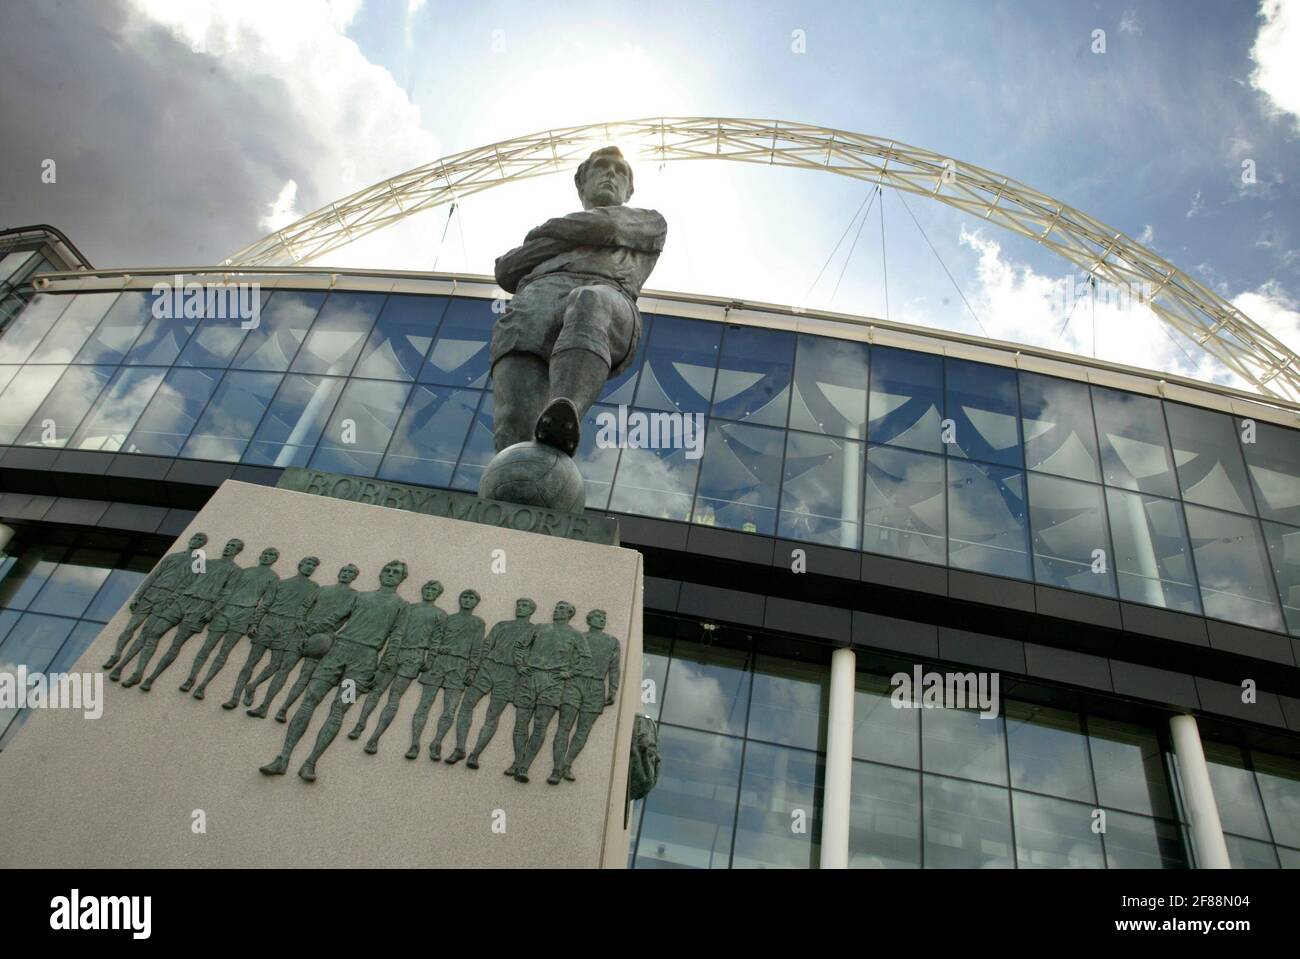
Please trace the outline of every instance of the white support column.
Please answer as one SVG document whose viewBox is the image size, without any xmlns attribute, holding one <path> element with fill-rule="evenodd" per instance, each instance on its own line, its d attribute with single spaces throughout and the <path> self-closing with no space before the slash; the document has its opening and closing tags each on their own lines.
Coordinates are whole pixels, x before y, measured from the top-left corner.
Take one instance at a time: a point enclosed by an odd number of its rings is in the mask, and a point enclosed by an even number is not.
<svg viewBox="0 0 1300 959">
<path fill-rule="evenodd" d="M 828 710 L 828 725 L 820 854 L 820 868 L 847 868 L 849 851 L 856 659 L 853 649 L 845 647 L 832 652 Z"/>
<path fill-rule="evenodd" d="M 1191 714 L 1171 716 L 1170 726 L 1190 828 L 1191 837 L 1198 868 L 1231 868 L 1225 840 L 1196 721 Z"/>
<path fill-rule="evenodd" d="M 0 551 L 4 550 L 12 539 L 15 534 L 15 530 L 7 525 L 0 523 Z"/>
</svg>

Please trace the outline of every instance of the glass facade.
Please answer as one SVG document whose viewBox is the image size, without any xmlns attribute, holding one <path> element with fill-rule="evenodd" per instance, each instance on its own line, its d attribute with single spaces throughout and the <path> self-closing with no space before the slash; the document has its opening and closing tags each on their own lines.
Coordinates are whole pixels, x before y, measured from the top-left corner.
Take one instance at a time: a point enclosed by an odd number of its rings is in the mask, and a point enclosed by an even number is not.
<svg viewBox="0 0 1300 959">
<path fill-rule="evenodd" d="M 1300 868 L 1300 760 L 1231 744 L 1206 742 L 1204 747 L 1214 793 L 1233 868 Z"/>
<path fill-rule="evenodd" d="M 1145 396 L 1015 369 L 859 342 L 659 314 L 646 316 L 637 359 L 606 388 L 587 420 L 579 456 L 590 507 L 826 544 L 1177 610 L 1300 636 L 1300 431 Z M 490 300 L 430 295 L 264 290 L 260 325 L 247 331 L 235 320 L 156 319 L 146 291 L 35 295 L 0 337 L 0 444 L 137 453 L 272 466 L 304 466 L 472 491 L 492 454 L 489 343 L 494 316 Z M 596 416 L 622 404 L 643 414 L 692 413 L 703 416 L 703 450 L 598 447 Z"/>
</svg>

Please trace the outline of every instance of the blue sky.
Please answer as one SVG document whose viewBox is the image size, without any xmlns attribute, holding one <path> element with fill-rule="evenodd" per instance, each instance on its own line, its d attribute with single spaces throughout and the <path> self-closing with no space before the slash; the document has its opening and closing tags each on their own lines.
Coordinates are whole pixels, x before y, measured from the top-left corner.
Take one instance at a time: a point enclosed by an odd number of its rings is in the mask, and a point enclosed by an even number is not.
<svg viewBox="0 0 1300 959">
<path fill-rule="evenodd" d="M 440 3 L 435 0 L 303 0 L 299 3 L 210 3 L 205 0 L 115 0 L 123 14 L 107 26 L 123 39 L 114 54 L 130 61 L 86 82 L 145 85 L 193 82 L 198 100 L 246 102 L 240 135 L 252 143 L 224 163 L 238 200 L 208 214 L 211 227 L 200 241 L 192 224 L 174 223 L 165 242 L 129 246 L 133 259 L 215 261 L 267 231 L 353 190 L 441 155 L 554 126 L 657 115 L 761 117 L 801 121 L 897 139 L 1018 178 L 1151 245 L 1297 347 L 1300 291 L 1300 12 L 1294 2 L 1191 2 L 587 3 Z M 867 193 L 865 184 L 822 174 L 708 163 L 638 169 L 636 204 L 658 207 L 670 219 L 669 243 L 650 286 L 880 315 L 886 313 L 877 206 L 846 265 L 847 240 L 811 294 L 806 293 Z M 910 197 L 908 203 L 990 334 L 1084 352 L 1092 351 L 1091 317 L 1077 313 L 1063 333 L 1043 291 L 1072 273 L 1068 265 L 1040 247 L 932 202 Z M 469 198 L 445 232 L 446 210 L 432 212 L 331 256 L 330 263 L 484 272 L 539 219 L 576 206 L 569 178 L 551 177 Z M 893 194 L 884 196 L 891 318 L 981 332 Z M 1133 317 L 1101 312 L 1097 353 L 1111 359 L 1223 379 L 1221 371 L 1189 359 L 1152 320 L 1135 336 Z M 123 254 L 83 201 L 61 225 L 106 265 Z M 179 94 L 144 104 L 176 123 Z M 1254 160 L 1256 184 L 1242 184 L 1242 160 Z M 36 23 L 24 43 L 39 50 L 44 34 Z M 791 50 L 795 30 L 804 31 L 806 52 Z M 1094 52 L 1096 30 L 1105 31 L 1105 53 Z M 165 59 L 169 70 L 149 78 L 150 65 Z"/>
</svg>

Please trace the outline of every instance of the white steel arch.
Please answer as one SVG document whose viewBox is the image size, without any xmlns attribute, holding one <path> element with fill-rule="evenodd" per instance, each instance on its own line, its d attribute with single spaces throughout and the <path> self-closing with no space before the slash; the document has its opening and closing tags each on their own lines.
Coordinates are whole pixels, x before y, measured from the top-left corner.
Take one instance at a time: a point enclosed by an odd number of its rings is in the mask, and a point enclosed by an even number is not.
<svg viewBox="0 0 1300 959">
<path fill-rule="evenodd" d="M 1127 235 L 1019 181 L 937 153 L 879 137 L 788 121 L 697 117 L 654 118 L 583 125 L 530 134 L 445 157 L 380 182 L 334 202 L 234 253 L 224 264 L 241 267 L 301 265 L 411 215 L 499 185 L 572 169 L 596 146 L 616 142 L 635 159 L 650 161 L 718 159 L 830 172 L 929 197 L 1035 241 L 1102 281 L 1140 293 L 1156 315 L 1266 394 L 1300 401 L 1300 359 L 1285 345 L 1214 292 Z"/>
</svg>

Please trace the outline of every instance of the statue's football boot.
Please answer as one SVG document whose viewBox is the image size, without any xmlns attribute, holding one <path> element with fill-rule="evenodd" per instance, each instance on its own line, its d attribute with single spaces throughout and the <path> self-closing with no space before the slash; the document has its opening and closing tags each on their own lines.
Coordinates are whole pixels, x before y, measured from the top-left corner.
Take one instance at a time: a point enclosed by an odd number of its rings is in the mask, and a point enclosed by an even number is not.
<svg viewBox="0 0 1300 959">
<path fill-rule="evenodd" d="M 537 441 L 558 449 L 571 457 L 577 449 L 580 439 L 580 418 L 574 402 L 564 397 L 558 397 L 550 402 L 540 415 L 536 423 L 534 435 Z"/>
</svg>

